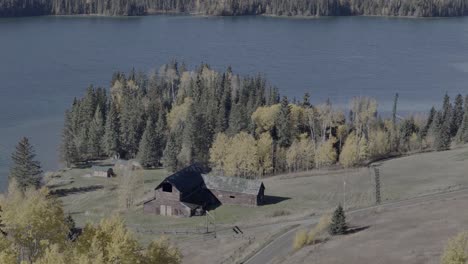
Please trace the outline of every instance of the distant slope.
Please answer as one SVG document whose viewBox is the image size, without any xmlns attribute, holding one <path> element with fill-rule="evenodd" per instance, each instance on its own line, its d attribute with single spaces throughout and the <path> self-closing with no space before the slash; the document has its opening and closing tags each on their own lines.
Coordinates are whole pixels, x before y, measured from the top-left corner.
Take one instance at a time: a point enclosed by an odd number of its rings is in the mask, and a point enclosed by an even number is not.
<svg viewBox="0 0 468 264">
<path fill-rule="evenodd" d="M 115 16 L 120 15 L 129 16 L 153 13 L 186 13 L 208 15 L 230 16 L 253 15 L 298 16 L 343 16 L 352 15 L 399 16 L 426 17 L 459 16 L 468 15 L 468 0 L 0 0 L 0 17 L 19 16 L 88 14 Z"/>
</svg>

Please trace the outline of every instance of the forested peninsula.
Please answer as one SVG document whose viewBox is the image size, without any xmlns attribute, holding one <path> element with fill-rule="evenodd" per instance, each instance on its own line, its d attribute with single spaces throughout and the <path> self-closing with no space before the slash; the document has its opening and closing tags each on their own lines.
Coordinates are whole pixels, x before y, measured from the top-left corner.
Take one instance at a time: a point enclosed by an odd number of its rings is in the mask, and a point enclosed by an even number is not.
<svg viewBox="0 0 468 264">
<path fill-rule="evenodd" d="M 192 71 L 174 61 L 149 75 L 132 70 L 128 75 L 117 71 L 111 81 L 110 89 L 89 87 L 84 98 L 74 100 L 70 109 L 66 112 L 61 150 L 63 160 L 70 166 L 90 161 L 110 158 L 137 159 L 143 167 L 152 168 L 163 166 L 172 172 L 196 162 L 225 176 L 255 177 L 334 166 L 350 167 L 364 165 L 375 160 L 408 153 L 446 150 L 457 144 L 468 143 L 468 96 L 457 95 L 452 104 L 448 95 L 444 96 L 441 110 L 433 107 L 426 116 L 409 116 L 401 118 L 397 115 L 399 98 L 396 93 L 391 117 L 384 119 L 378 113 L 378 104 L 375 99 L 367 97 L 350 98 L 349 111 L 335 108 L 330 100 L 318 105 L 311 104 L 309 93 L 300 100 L 289 100 L 286 96 L 281 97 L 277 89 L 270 86 L 265 78 L 260 75 L 250 76 L 238 76 L 229 68 L 224 72 L 217 72 L 204 63 Z"/>
<path fill-rule="evenodd" d="M 203 15 L 228 16 L 257 15 L 288 16 L 358 16 L 362 15 L 375 16 L 396 16 L 429 17 L 463 16 L 468 14 L 468 0 L 0 0 L 0 17 L 51 15 L 78 15 L 82 14 L 93 15 L 120 16 L 134 16 L 158 13 L 179 13 Z"/>
</svg>

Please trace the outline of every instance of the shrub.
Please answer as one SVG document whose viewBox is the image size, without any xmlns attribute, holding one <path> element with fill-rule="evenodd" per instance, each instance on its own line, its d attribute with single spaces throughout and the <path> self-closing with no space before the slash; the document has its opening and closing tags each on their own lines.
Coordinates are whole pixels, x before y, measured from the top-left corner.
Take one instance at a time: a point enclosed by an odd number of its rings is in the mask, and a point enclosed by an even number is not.
<svg viewBox="0 0 468 264">
<path fill-rule="evenodd" d="M 282 209 L 278 210 L 275 210 L 271 215 L 271 217 L 275 217 L 286 216 L 292 214 L 287 210 Z"/>
<path fill-rule="evenodd" d="M 308 234 L 308 244 L 314 244 L 316 241 L 317 237 L 321 235 L 327 230 L 328 230 L 331 223 L 332 219 L 331 215 L 328 213 L 323 215 L 322 215 L 317 224 Z"/>
<path fill-rule="evenodd" d="M 307 245 L 308 239 L 308 235 L 306 230 L 300 229 L 296 234 L 294 240 L 293 248 L 296 250 L 298 250 Z"/>
<path fill-rule="evenodd" d="M 468 232 L 467 231 L 460 233 L 454 238 L 450 239 L 444 251 L 441 262 L 443 264 L 464 264 L 468 262 Z"/>
<path fill-rule="evenodd" d="M 329 226 L 329 233 L 332 235 L 338 235 L 345 234 L 346 230 L 347 230 L 345 214 L 343 209 L 341 205 L 339 205 L 336 210 L 335 210 L 332 218 L 331 223 Z"/>
</svg>

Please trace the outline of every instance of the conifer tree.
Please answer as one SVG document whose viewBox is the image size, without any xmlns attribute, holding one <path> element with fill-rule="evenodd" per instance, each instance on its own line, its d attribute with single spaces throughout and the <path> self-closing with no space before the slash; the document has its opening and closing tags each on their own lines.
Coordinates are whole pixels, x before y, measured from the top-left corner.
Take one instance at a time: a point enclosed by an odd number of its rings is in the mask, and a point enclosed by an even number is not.
<svg viewBox="0 0 468 264">
<path fill-rule="evenodd" d="M 69 167 L 74 163 L 78 161 L 78 155 L 74 137 L 72 121 L 71 112 L 67 110 L 65 113 L 64 128 L 62 132 L 62 142 L 60 147 L 61 157 L 62 161 L 65 162 L 66 166 Z"/>
<path fill-rule="evenodd" d="M 277 134 L 278 140 L 278 144 L 282 147 L 289 147 L 291 144 L 291 123 L 290 118 L 291 112 L 289 104 L 287 97 L 283 97 L 282 101 L 281 102 L 281 106 L 276 123 Z"/>
<path fill-rule="evenodd" d="M 172 132 L 169 135 L 167 144 L 164 150 L 163 162 L 165 167 L 166 167 L 171 171 L 175 171 L 179 168 L 178 157 L 179 152 L 181 147 L 178 138 L 180 133 Z"/>
<path fill-rule="evenodd" d="M 451 137 L 452 112 L 452 106 L 448 94 L 445 94 L 443 102 L 443 106 L 441 114 L 439 117 L 439 122 L 438 126 L 439 126 L 438 132 L 436 135 L 436 150 L 440 151 L 450 149 Z"/>
<path fill-rule="evenodd" d="M 158 151 L 157 147 L 158 147 L 155 122 L 153 120 L 150 116 L 147 121 L 146 127 L 139 145 L 138 159 L 140 163 L 143 167 L 148 168 L 155 167 L 159 165 L 159 158 Z"/>
<path fill-rule="evenodd" d="M 103 141 L 102 141 L 105 132 L 103 115 L 100 106 L 98 106 L 95 113 L 94 117 L 89 127 L 88 150 L 88 154 L 91 159 L 97 159 L 103 156 Z"/>
<path fill-rule="evenodd" d="M 107 115 L 107 118 L 105 126 L 104 144 L 105 150 L 107 155 L 111 157 L 119 156 L 120 152 L 120 141 L 119 137 L 120 133 L 120 125 L 119 118 L 117 110 L 115 103 L 111 101 L 109 111 Z"/>
<path fill-rule="evenodd" d="M 332 217 L 332 221 L 329 227 L 329 233 L 332 235 L 341 235 L 346 233 L 347 229 L 346 219 L 344 211 L 341 205 L 341 203 L 336 209 Z"/>
<path fill-rule="evenodd" d="M 461 143 L 468 143 L 468 94 L 465 98 L 465 102 L 463 119 L 461 124 L 458 130 L 457 135 L 457 141 Z"/>
<path fill-rule="evenodd" d="M 13 163 L 10 172 L 10 179 L 15 179 L 20 189 L 24 190 L 29 187 L 39 188 L 41 183 L 42 176 L 42 172 L 40 164 L 35 158 L 36 156 L 35 151 L 33 147 L 30 143 L 28 138 L 23 137 L 19 142 L 16 147 L 15 151 L 12 155 L 12 159 Z"/>
<path fill-rule="evenodd" d="M 433 122 L 437 114 L 437 113 L 434 107 L 433 106 L 430 110 L 429 115 L 428 115 L 426 124 L 423 128 L 421 132 L 421 137 L 424 138 L 428 135 L 430 129 L 433 125 Z"/>
<path fill-rule="evenodd" d="M 463 103 L 463 98 L 461 94 L 458 94 L 455 100 L 452 113 L 451 122 L 450 133 L 451 131 L 451 137 L 455 137 L 462 123 L 464 114 Z"/>
</svg>

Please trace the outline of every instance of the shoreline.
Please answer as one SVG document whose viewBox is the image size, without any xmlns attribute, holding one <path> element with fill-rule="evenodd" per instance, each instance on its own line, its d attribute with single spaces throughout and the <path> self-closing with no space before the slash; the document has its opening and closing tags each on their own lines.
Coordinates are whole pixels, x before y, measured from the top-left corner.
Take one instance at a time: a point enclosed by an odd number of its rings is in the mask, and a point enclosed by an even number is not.
<svg viewBox="0 0 468 264">
<path fill-rule="evenodd" d="M 161 11 L 160 10 L 150 10 L 140 15 L 117 15 L 95 14 L 51 14 L 27 16 L 0 16 L 0 19 L 15 18 L 47 17 L 66 17 L 97 18 L 139 18 L 149 16 L 182 16 L 206 18 L 221 17 L 262 17 L 284 19 L 296 19 L 301 20 L 333 18 L 352 17 L 378 18 L 397 19 L 420 19 L 425 20 L 440 19 L 463 18 L 468 16 L 415 16 L 393 15 L 332 15 L 328 16 L 310 15 L 312 16 L 304 15 L 294 15 L 290 16 L 288 15 L 262 14 L 229 15 L 220 15 L 206 14 L 198 12 Z"/>
</svg>

